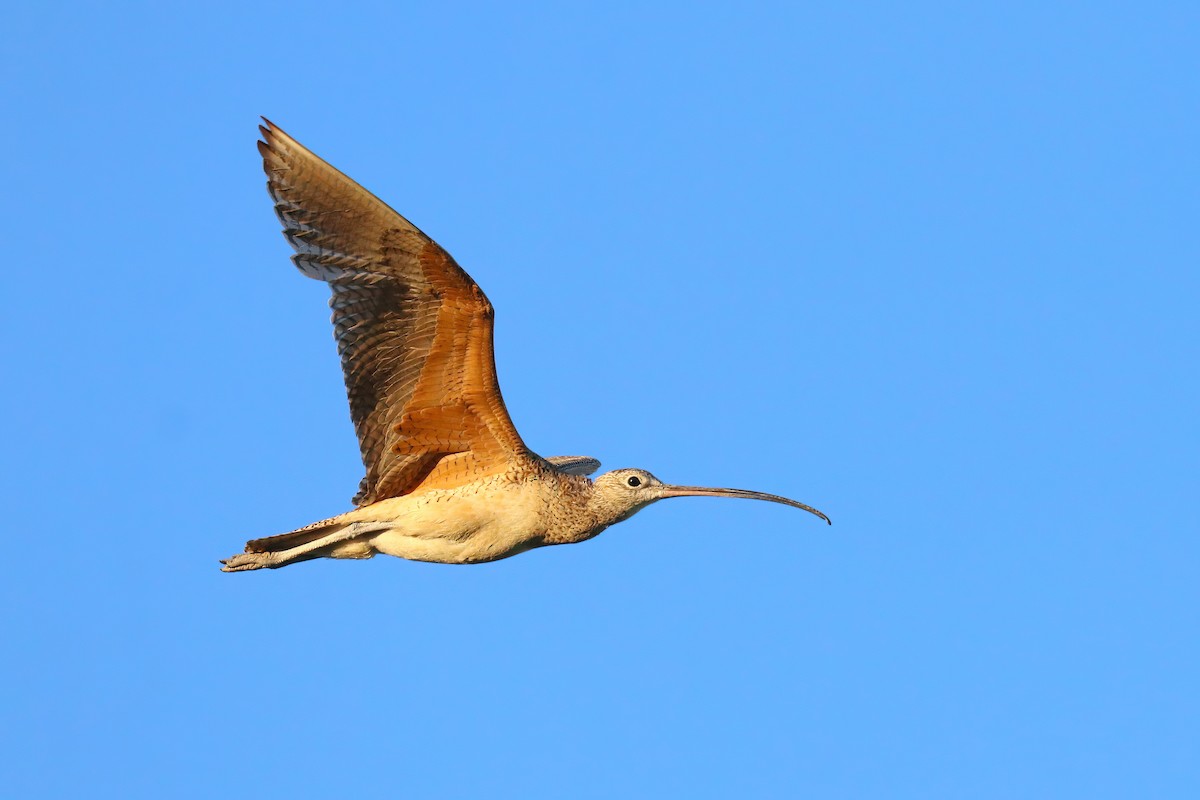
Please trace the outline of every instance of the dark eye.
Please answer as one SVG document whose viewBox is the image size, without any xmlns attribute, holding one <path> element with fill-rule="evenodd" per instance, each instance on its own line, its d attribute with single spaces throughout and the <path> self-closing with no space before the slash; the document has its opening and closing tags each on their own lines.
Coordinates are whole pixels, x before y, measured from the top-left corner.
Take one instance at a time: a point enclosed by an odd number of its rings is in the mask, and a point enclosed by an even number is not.
<svg viewBox="0 0 1200 800">
<path fill-rule="evenodd" d="M 627 484 L 631 487 L 636 487 L 641 485 L 641 479 L 636 476 L 632 476 L 627 479 Z"/>
</svg>

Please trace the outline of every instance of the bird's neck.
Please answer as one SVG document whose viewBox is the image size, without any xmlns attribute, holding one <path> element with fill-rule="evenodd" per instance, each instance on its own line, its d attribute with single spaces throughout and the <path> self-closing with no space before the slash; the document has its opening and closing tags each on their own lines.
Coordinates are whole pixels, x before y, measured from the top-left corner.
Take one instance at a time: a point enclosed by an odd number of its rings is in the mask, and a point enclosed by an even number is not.
<svg viewBox="0 0 1200 800">
<path fill-rule="evenodd" d="M 597 491 L 591 480 L 581 476 L 560 476 L 561 488 L 558 501 L 551 513 L 553 518 L 548 526 L 549 531 L 547 541 L 555 544 L 580 542 L 596 536 L 606 528 L 626 518 L 636 511 L 607 494 Z"/>
<path fill-rule="evenodd" d="M 623 493 L 616 493 L 595 488 L 595 484 L 589 484 L 590 491 L 587 504 L 587 513 L 594 527 L 593 536 L 608 527 L 626 520 L 646 506 L 649 502 L 636 503 L 631 505 L 629 497 Z"/>
<path fill-rule="evenodd" d="M 599 526 L 607 527 L 627 519 L 643 507 L 639 505 L 631 507 L 626 499 L 601 492 L 593 490 L 589 499 L 588 508 L 593 518 Z"/>
</svg>

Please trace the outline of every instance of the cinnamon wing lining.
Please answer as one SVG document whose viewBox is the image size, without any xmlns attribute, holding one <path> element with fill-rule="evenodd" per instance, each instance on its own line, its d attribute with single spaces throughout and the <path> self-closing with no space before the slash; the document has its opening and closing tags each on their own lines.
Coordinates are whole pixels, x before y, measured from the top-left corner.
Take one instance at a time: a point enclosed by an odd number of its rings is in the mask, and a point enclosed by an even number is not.
<svg viewBox="0 0 1200 800">
<path fill-rule="evenodd" d="M 286 237 L 296 251 L 293 261 L 304 275 L 330 283 L 334 331 L 366 474 L 353 501 L 358 506 L 421 489 L 454 486 L 471 479 L 503 472 L 517 462 L 534 458 L 515 430 L 499 392 L 492 347 L 493 310 L 484 293 L 441 247 L 394 210 L 266 120 L 259 145 L 271 195 Z"/>
</svg>

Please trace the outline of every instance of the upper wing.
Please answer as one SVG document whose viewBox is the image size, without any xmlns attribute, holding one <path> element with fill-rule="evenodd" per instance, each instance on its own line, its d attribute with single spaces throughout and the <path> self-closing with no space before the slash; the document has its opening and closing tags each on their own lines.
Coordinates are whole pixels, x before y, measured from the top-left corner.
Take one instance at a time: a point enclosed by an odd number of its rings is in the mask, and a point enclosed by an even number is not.
<svg viewBox="0 0 1200 800">
<path fill-rule="evenodd" d="M 575 475 L 586 476 L 595 472 L 600 467 L 601 462 L 595 458 L 580 456 L 555 456 L 544 459 L 561 472 Z"/>
<path fill-rule="evenodd" d="M 512 424 L 498 388 L 493 355 L 493 309 L 482 291 L 448 253 L 399 214 L 266 120 L 259 146 L 272 197 L 286 237 L 296 251 L 293 261 L 303 274 L 331 284 L 334 331 L 366 472 L 353 503 L 360 505 L 426 488 L 452 487 L 478 477 L 503 472 L 517 462 L 533 458 Z"/>
</svg>

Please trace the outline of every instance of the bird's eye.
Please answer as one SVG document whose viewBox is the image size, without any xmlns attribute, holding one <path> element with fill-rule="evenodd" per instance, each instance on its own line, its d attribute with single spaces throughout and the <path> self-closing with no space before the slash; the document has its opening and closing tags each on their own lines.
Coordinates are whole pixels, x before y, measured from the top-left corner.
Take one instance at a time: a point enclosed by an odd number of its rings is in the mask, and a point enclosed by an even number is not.
<svg viewBox="0 0 1200 800">
<path fill-rule="evenodd" d="M 640 486 L 642 481 L 639 477 L 635 476 L 630 476 L 627 480 L 628 486 L 632 487 L 636 487 Z"/>
</svg>

